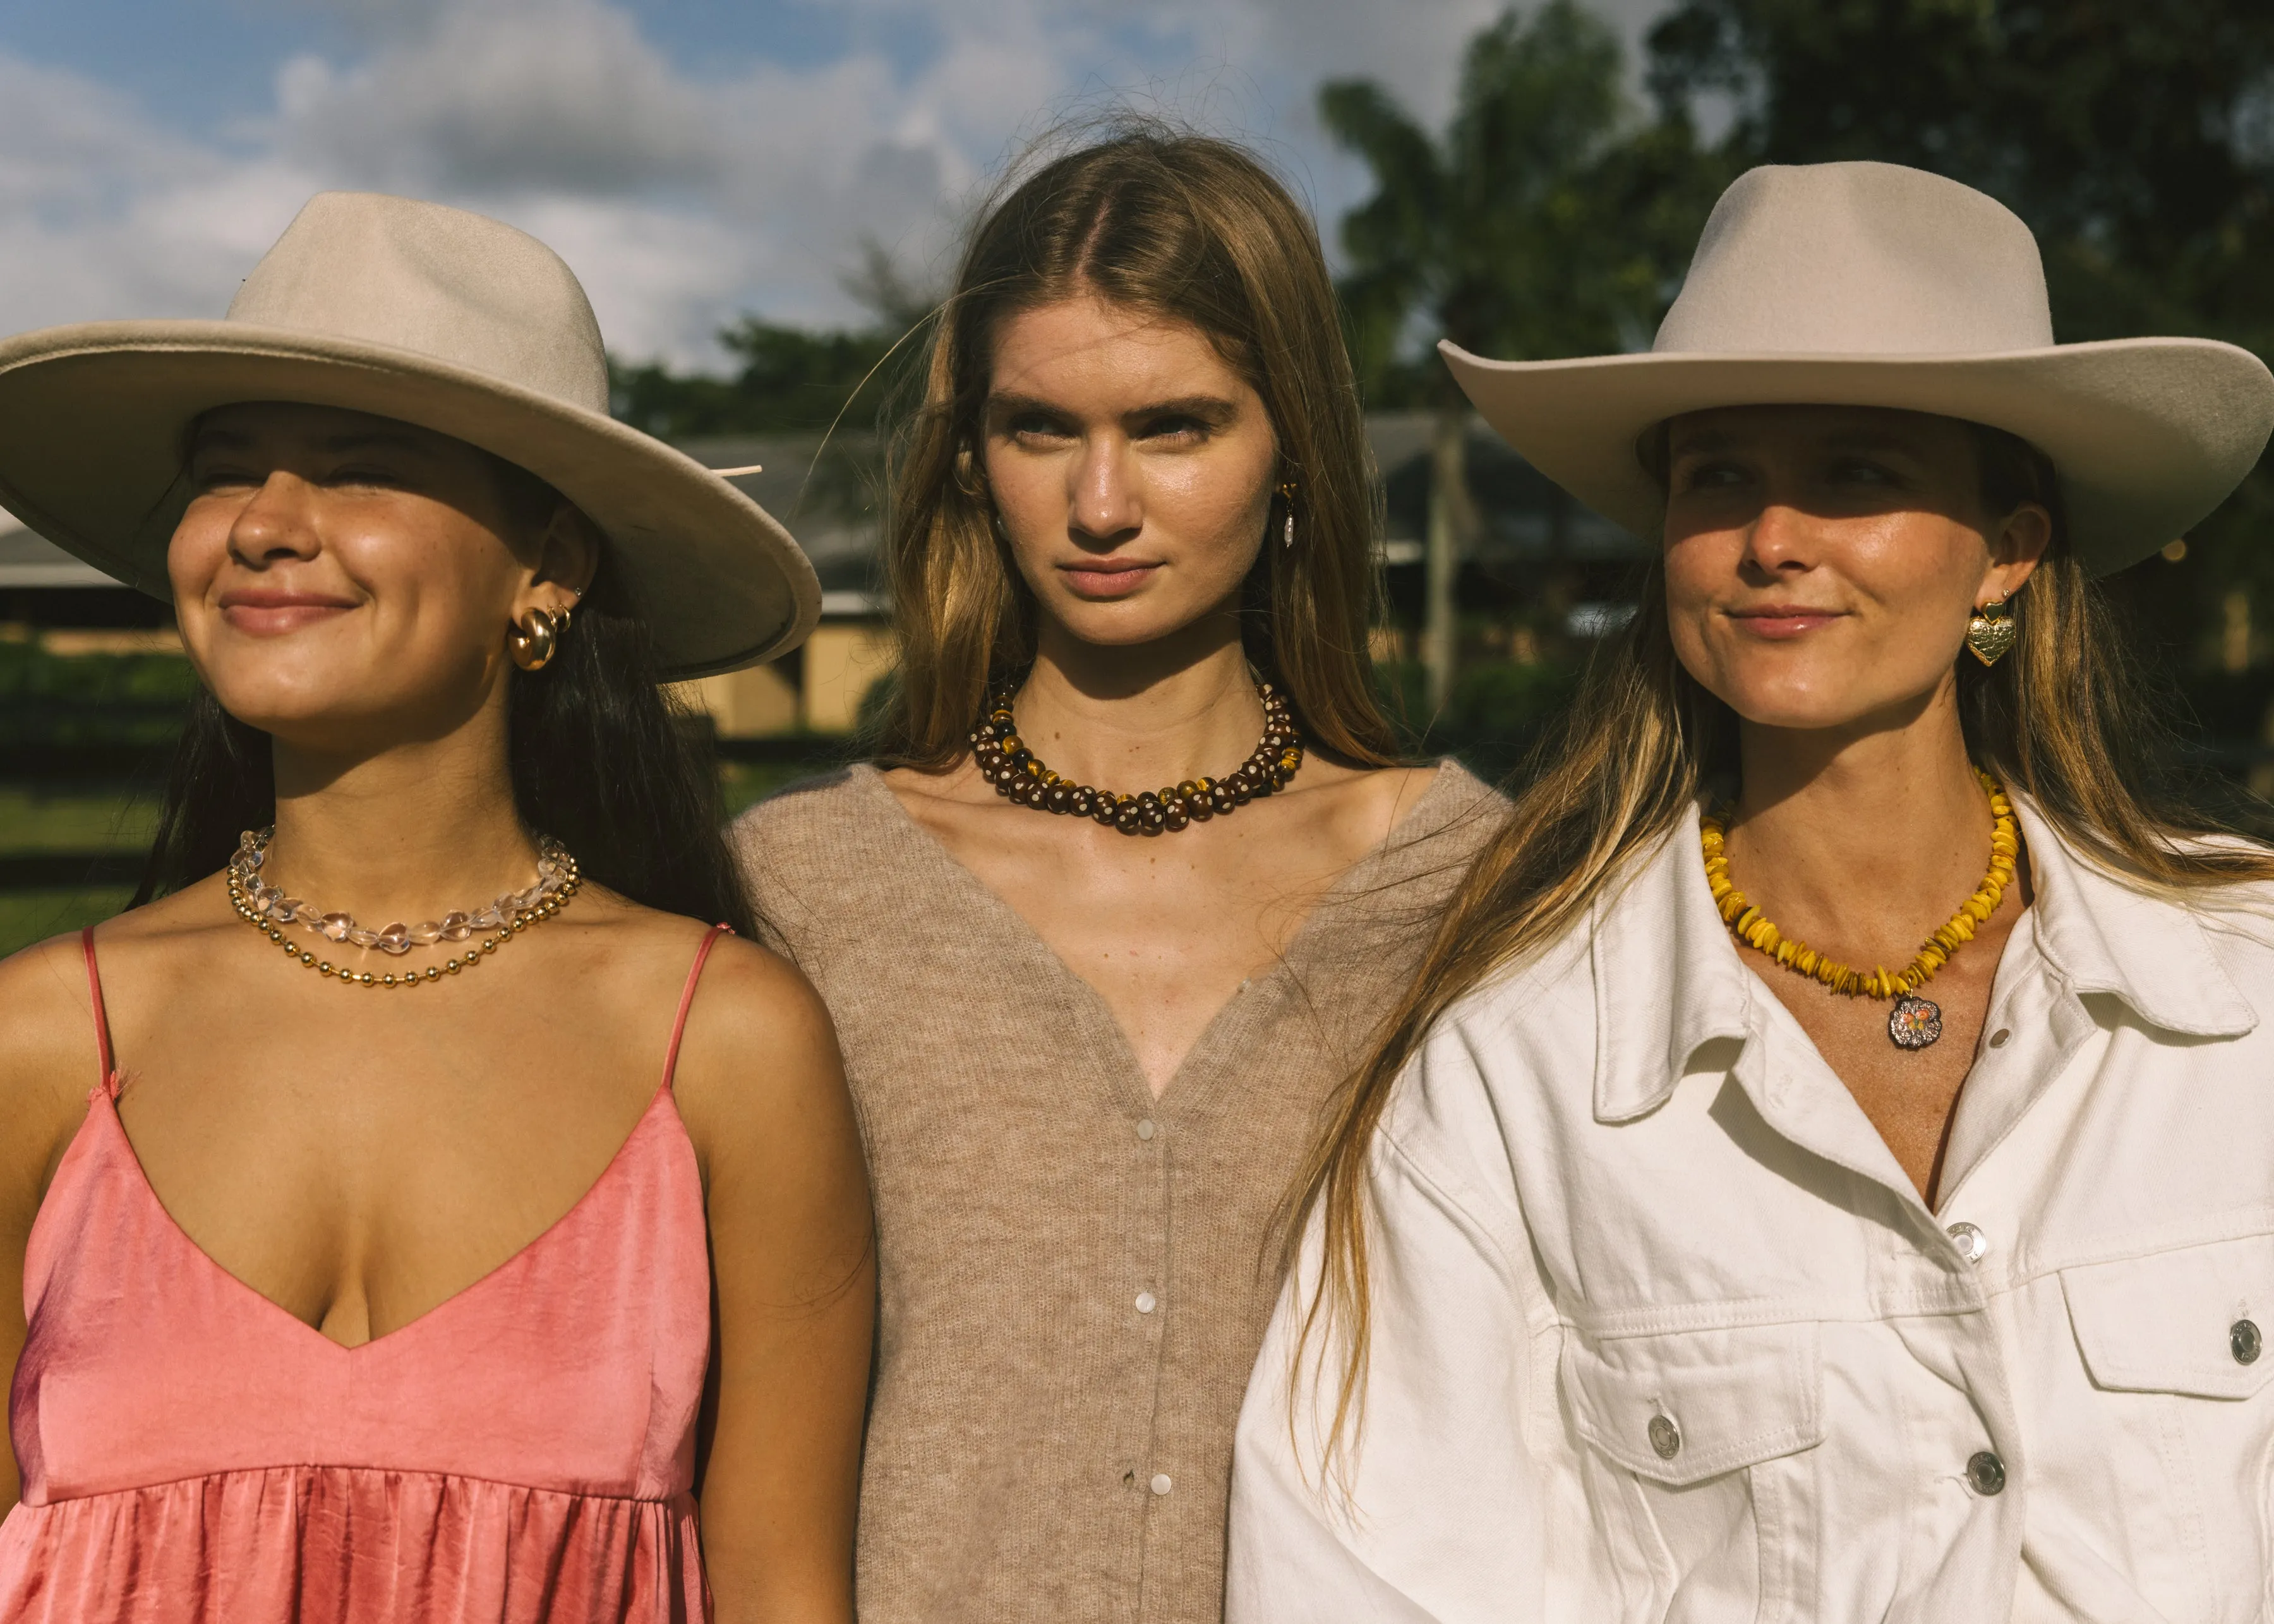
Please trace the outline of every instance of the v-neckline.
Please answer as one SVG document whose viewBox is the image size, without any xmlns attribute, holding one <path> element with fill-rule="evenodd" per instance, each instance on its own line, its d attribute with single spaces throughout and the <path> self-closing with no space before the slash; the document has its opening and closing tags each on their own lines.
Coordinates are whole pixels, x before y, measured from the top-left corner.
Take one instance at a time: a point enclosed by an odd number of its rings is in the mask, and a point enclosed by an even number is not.
<svg viewBox="0 0 2274 1624">
<path fill-rule="evenodd" d="M 1377 842 L 1348 866 L 1316 898 L 1268 969 L 1243 980 L 1214 1010 L 1156 1095 L 1153 1093 L 1126 1031 L 1103 994 L 1067 962 L 1033 924 L 910 812 L 874 763 L 858 762 L 849 770 L 855 782 L 865 779 L 870 792 L 882 797 L 905 832 L 933 854 L 987 909 L 1000 914 L 1011 934 L 1052 967 L 1119 1052 L 1122 1089 L 1151 1116 L 1164 1116 L 1186 1105 L 1193 1090 L 1183 1081 L 1198 1061 L 1221 1044 L 1224 1032 L 1258 985 L 1284 977 L 1310 943 L 1331 906 L 1357 887 L 1357 879 L 1405 844 L 1401 838 L 1459 769 L 1450 758 L 1440 762 L 1426 788 Z"/>
<path fill-rule="evenodd" d="M 471 1282 L 389 1331 L 352 1346 L 337 1342 L 223 1266 L 184 1229 L 156 1191 L 117 1112 L 117 1091 L 125 1079 L 114 1072 L 94 1094 L 90 1116 L 98 1107 L 108 1120 L 108 1130 L 132 1170 L 133 1184 L 162 1220 L 163 1226 L 196 1260 L 198 1265 L 246 1296 L 263 1312 L 317 1342 L 331 1354 L 349 1359 L 419 1329 L 493 1284 L 501 1275 L 522 1265 L 601 1196 L 659 1110 L 676 1117 L 675 1102 L 668 1079 L 661 1085 L 598 1176 L 569 1207 L 509 1255 Z"/>
</svg>

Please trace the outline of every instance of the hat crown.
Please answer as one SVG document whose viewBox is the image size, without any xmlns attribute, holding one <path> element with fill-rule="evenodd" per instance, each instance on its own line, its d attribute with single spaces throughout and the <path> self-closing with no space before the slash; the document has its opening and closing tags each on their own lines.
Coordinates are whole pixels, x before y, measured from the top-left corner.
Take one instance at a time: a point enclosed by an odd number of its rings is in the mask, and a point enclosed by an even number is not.
<svg viewBox="0 0 2274 1624">
<path fill-rule="evenodd" d="M 1744 173 L 1722 194 L 1706 223 L 1683 287 L 1658 331 L 1653 353 L 1875 355 L 1964 355 L 2044 349 L 2054 342 L 2041 256 L 2029 229 L 2007 207 L 1975 189 L 1924 171 L 1879 162 L 1852 162 L 1803 166 L 1762 166 Z"/>
<path fill-rule="evenodd" d="M 608 370 L 599 329 L 584 289 L 563 260 L 538 240 L 499 222 L 460 209 L 382 194 L 331 192 L 313 197 L 244 282 L 227 312 L 230 320 L 411 351 L 602 414 L 608 410 Z"/>
</svg>

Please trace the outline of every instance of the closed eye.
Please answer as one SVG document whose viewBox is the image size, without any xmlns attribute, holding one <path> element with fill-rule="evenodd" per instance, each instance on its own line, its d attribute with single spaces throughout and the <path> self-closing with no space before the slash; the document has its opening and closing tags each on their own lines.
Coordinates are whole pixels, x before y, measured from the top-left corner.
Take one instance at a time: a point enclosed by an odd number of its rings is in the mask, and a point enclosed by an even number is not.
<svg viewBox="0 0 2274 1624">
<path fill-rule="evenodd" d="M 1000 421 L 998 432 L 1022 443 L 1035 445 L 1059 442 L 1078 437 L 1072 424 L 1055 414 L 1028 408 L 1010 413 Z"/>
<path fill-rule="evenodd" d="M 1872 459 L 1856 457 L 1841 460 L 1830 470 L 1830 477 L 1834 484 L 1882 486 L 1901 485 L 1905 482 L 1894 470 Z"/>
<path fill-rule="evenodd" d="M 1133 438 L 1153 445 L 1172 447 L 1195 445 L 1204 442 L 1213 432 L 1213 425 L 1195 415 L 1186 413 L 1171 413 L 1144 420 L 1138 425 Z"/>
<path fill-rule="evenodd" d="M 264 483 L 265 476 L 248 466 L 230 463 L 224 461 L 200 459 L 192 462 L 189 481 L 195 491 L 207 492 L 256 487 Z"/>
<path fill-rule="evenodd" d="M 1677 469 L 1672 483 L 1676 490 L 1683 492 L 1726 490 L 1738 488 L 1751 483 L 1752 476 L 1740 462 L 1726 459 L 1705 459 Z"/>
</svg>

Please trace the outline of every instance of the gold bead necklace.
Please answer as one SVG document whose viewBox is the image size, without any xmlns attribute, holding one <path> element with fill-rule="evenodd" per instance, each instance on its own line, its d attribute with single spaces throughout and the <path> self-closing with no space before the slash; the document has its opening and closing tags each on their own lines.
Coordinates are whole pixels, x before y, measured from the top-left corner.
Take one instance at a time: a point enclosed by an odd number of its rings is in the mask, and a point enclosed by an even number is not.
<svg viewBox="0 0 2274 1624">
<path fill-rule="evenodd" d="M 1724 823 L 1710 813 L 1701 817 L 1701 844 L 1708 884 L 1721 917 L 1737 940 L 1793 972 L 1811 977 L 1840 996 L 1895 1001 L 1887 1023 L 1890 1040 L 1903 1049 L 1921 1049 L 1939 1040 L 1942 1030 L 1940 1007 L 1917 992 L 1995 913 L 2006 887 L 2014 881 L 2020 848 L 2013 809 L 1999 781 L 1977 767 L 1993 818 L 1990 868 L 1980 885 L 1945 925 L 1932 933 L 1909 964 L 1894 972 L 1877 966 L 1867 972 L 1856 970 L 1781 933 L 1729 877 Z"/>
<path fill-rule="evenodd" d="M 539 843 L 539 881 L 523 891 L 507 893 L 477 913 L 448 913 L 442 920 L 413 926 L 394 924 L 376 932 L 358 926 L 350 914 L 324 912 L 267 883 L 259 876 L 274 830 L 245 832 L 227 871 L 228 891 L 234 912 L 301 965 L 347 985 L 377 989 L 408 989 L 473 968 L 514 937 L 559 913 L 582 887 L 581 875 L 573 856 L 549 837 Z M 418 948 L 464 943 L 463 951 L 439 965 L 398 972 L 353 971 L 301 946 L 280 927 L 296 923 L 343 947 L 364 947 L 398 956 Z"/>
</svg>

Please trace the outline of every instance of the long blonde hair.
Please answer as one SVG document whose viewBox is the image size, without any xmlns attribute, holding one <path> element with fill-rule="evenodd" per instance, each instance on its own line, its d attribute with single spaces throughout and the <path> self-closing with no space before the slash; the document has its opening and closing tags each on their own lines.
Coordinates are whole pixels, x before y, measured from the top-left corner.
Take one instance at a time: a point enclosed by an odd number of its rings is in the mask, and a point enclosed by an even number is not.
<svg viewBox="0 0 2274 1624">
<path fill-rule="evenodd" d="M 1031 597 L 996 534 L 983 470 L 982 428 L 996 332 L 1007 316 L 1082 292 L 1195 326 L 1262 398 L 1278 440 L 1283 479 L 1295 484 L 1296 546 L 1265 545 L 1246 586 L 1241 625 L 1250 659 L 1284 688 L 1307 741 L 1351 763 L 1379 766 L 1396 757 L 1396 741 L 1373 688 L 1368 636 L 1379 607 L 1378 517 L 1359 396 L 1324 258 L 1308 214 L 1254 156 L 1231 142 L 1126 119 L 1103 139 L 1043 163 L 983 214 L 931 336 L 922 402 L 892 447 L 887 563 L 900 663 L 875 751 L 883 763 L 939 771 L 960 759 L 986 693 L 1031 662 L 1035 643 Z M 1275 496 L 1269 530 L 1276 535 L 1286 513 Z"/>
<path fill-rule="evenodd" d="M 1668 632 L 1662 573 L 1653 565 L 1634 620 L 1596 656 L 1569 714 L 1540 747 L 1510 816 L 1457 889 L 1410 989 L 1385 1021 L 1371 1056 L 1345 1086 L 1291 1195 L 1291 1252 L 1312 1208 L 1323 1214 L 1323 1257 L 1297 1346 L 1298 1365 L 1316 1337 L 1321 1371 L 1340 1335 L 1339 1388 L 1325 1445 L 1329 1464 L 1337 1460 L 1361 1402 L 1370 1342 L 1367 1169 L 1373 1139 L 1400 1074 L 1450 1005 L 1500 970 L 1525 960 L 1580 925 L 1599 897 L 1681 822 L 1708 777 L 1735 770 L 1736 716 L 1682 667 Z M 2274 852 L 2251 843 L 2202 846 L 2199 838 L 2235 833 L 2222 819 L 2182 796 L 2148 789 L 2166 732 L 2103 597 L 2069 551 L 2052 464 L 2014 436 L 1976 424 L 1984 511 L 2001 516 L 2032 500 L 2054 515 L 2054 540 L 2016 601 L 2021 636 L 2013 652 L 1992 669 L 1962 656 L 1958 669 L 1962 721 L 1972 758 L 2029 798 L 2060 837 L 2098 864 L 2150 890 L 2176 894 L 2274 876 Z"/>
</svg>

